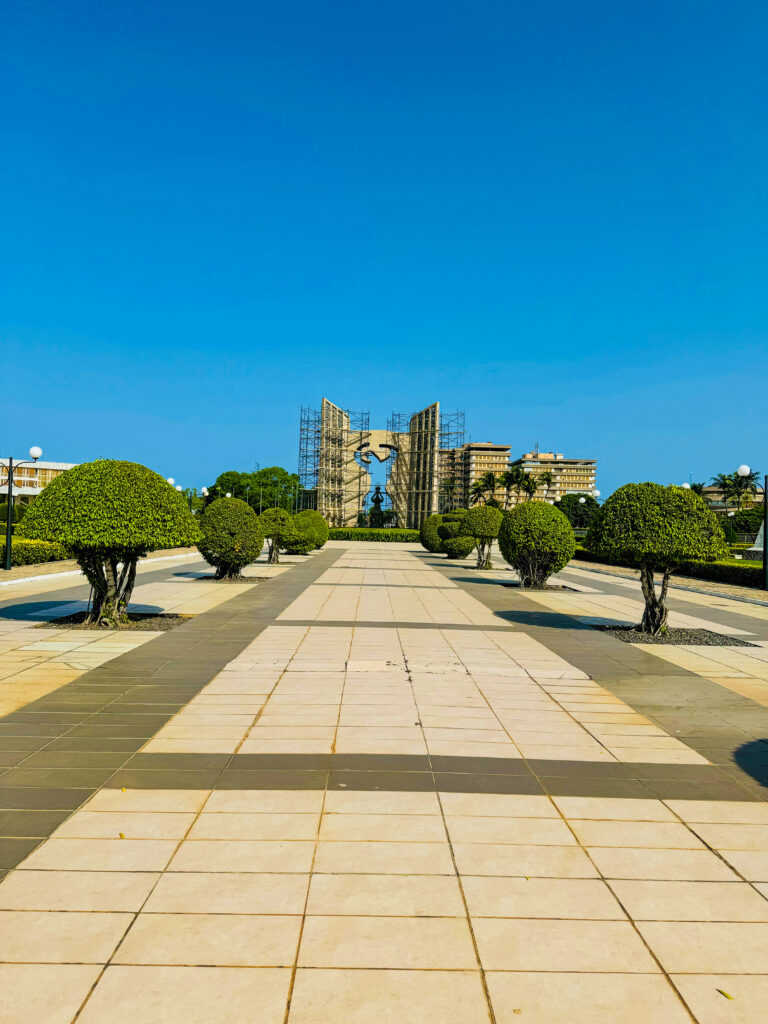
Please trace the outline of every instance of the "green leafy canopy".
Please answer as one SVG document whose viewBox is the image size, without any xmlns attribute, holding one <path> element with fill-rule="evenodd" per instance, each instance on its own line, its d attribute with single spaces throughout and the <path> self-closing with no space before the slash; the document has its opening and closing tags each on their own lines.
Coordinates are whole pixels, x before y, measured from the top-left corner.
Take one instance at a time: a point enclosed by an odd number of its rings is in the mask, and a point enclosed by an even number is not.
<svg viewBox="0 0 768 1024">
<path fill-rule="evenodd" d="M 222 498 L 210 503 L 201 520 L 202 538 L 198 544 L 198 549 L 208 563 L 219 570 L 219 575 L 237 575 L 240 570 L 257 559 L 263 546 L 263 536 L 258 517 L 246 502 L 235 498 Z"/>
<path fill-rule="evenodd" d="M 185 499 L 158 474 L 138 463 L 105 459 L 77 465 L 51 481 L 31 505 L 17 531 L 19 537 L 57 542 L 74 551 L 83 551 L 98 555 L 130 556 L 160 549 L 193 545 L 199 538 L 198 525 L 188 509 Z"/>
<path fill-rule="evenodd" d="M 715 515 L 700 496 L 691 490 L 673 485 L 667 486 L 648 482 L 626 485 L 618 489 L 605 503 L 593 523 L 585 540 L 585 548 L 604 558 L 624 561 L 629 565 L 644 566 L 654 571 L 664 571 L 687 561 L 712 561 L 728 554 L 722 532 Z"/>
</svg>

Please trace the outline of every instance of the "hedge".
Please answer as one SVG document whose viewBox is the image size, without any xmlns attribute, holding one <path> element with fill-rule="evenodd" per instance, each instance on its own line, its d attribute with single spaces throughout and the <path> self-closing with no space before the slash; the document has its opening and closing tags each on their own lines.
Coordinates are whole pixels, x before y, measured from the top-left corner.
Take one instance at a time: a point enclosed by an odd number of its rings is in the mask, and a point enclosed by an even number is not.
<svg viewBox="0 0 768 1024">
<path fill-rule="evenodd" d="M 713 562 L 688 562 L 681 564 L 675 573 L 676 576 L 693 578 L 761 589 L 764 587 L 765 577 L 761 562 L 731 559 L 724 559 Z M 624 563 L 600 558 L 585 550 L 582 546 L 577 544 L 574 559 L 609 565 L 624 565 Z"/>
<path fill-rule="evenodd" d="M 373 528 L 332 528 L 329 532 L 329 540 L 405 543 L 419 542 L 419 531 L 414 529 L 385 528 L 379 529 Z"/>
<path fill-rule="evenodd" d="M 72 557 L 60 543 L 21 539 L 15 539 L 12 543 L 12 566 L 42 564 L 48 562 L 68 559 Z M 5 538 L 0 541 L 0 564 L 4 565 L 6 549 Z"/>
</svg>

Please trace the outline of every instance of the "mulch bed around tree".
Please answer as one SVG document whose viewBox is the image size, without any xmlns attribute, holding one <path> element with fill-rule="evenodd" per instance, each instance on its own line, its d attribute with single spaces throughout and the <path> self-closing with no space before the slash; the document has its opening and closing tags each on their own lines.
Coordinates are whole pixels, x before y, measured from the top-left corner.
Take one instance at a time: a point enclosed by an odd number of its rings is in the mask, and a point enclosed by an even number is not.
<svg viewBox="0 0 768 1024">
<path fill-rule="evenodd" d="M 687 645 L 707 646 L 740 647 L 754 647 L 758 645 L 734 637 L 721 634 L 704 629 L 680 628 L 668 628 L 666 632 L 657 636 L 639 632 L 635 626 L 620 626 L 594 625 L 593 628 L 608 634 L 621 641 L 632 644 Z"/>
<path fill-rule="evenodd" d="M 550 592 L 564 592 L 579 593 L 575 589 L 564 585 L 548 585 L 544 587 L 535 588 L 531 587 L 522 587 L 519 582 L 501 583 L 505 588 L 518 590 L 524 593 L 540 593 L 545 591 Z"/>
<path fill-rule="evenodd" d="M 168 631 L 192 619 L 193 615 L 160 614 L 150 613 L 128 613 L 129 622 L 120 626 L 119 631 Z M 88 615 L 84 612 L 80 612 L 37 624 L 34 628 L 79 629 L 107 630 L 112 627 L 100 627 L 86 621 Z"/>
</svg>

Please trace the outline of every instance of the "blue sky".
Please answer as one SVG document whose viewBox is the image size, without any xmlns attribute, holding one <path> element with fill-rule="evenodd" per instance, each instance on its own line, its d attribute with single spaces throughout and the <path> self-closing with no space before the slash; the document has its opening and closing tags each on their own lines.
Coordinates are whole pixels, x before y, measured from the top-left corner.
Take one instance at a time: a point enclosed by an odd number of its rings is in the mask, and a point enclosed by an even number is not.
<svg viewBox="0 0 768 1024">
<path fill-rule="evenodd" d="M 4 45 L 0 150 L 0 316 L 4 377 L 0 454 L 22 455 L 33 443 L 61 462 L 111 457 L 139 460 L 191 487 L 209 483 L 222 469 L 297 463 L 299 408 L 327 396 L 340 405 L 370 410 L 372 425 L 384 426 L 391 410 L 410 412 L 434 401 L 465 410 L 471 439 L 510 443 L 516 454 L 534 445 L 599 460 L 599 485 L 604 494 L 627 480 L 696 481 L 744 462 L 768 470 L 768 405 L 762 393 L 768 369 L 768 70 L 768 6 L 759 2 L 546 2 L 419 0 L 147 2 L 5 0 L 0 27 Z"/>
</svg>

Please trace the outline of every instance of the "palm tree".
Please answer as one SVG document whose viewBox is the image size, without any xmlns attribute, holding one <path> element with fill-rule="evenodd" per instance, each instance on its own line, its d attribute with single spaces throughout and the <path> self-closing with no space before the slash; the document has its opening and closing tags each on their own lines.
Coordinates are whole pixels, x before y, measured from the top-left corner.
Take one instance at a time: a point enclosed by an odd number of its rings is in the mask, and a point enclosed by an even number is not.
<svg viewBox="0 0 768 1024">
<path fill-rule="evenodd" d="M 526 495 L 526 500 L 529 501 L 537 491 L 538 485 L 536 478 L 529 474 L 525 474 L 523 480 L 521 481 L 520 488 Z"/>
<path fill-rule="evenodd" d="M 732 478 L 734 486 L 734 495 L 737 500 L 737 505 L 740 510 L 742 499 L 750 495 L 755 495 L 758 489 L 759 472 L 754 470 L 745 475 L 734 474 Z"/>
<path fill-rule="evenodd" d="M 470 492 L 470 504 L 476 504 L 484 498 L 485 494 L 485 488 L 481 480 L 477 480 L 472 486 Z"/>
<path fill-rule="evenodd" d="M 488 471 L 480 478 L 480 482 L 483 486 L 483 491 L 489 491 L 489 497 L 492 497 L 497 484 L 496 476 L 494 472 Z"/>
<path fill-rule="evenodd" d="M 544 496 L 547 500 L 550 488 L 554 485 L 554 475 L 549 469 L 539 475 L 539 483 L 545 485 L 545 492 Z"/>
<path fill-rule="evenodd" d="M 698 483 L 691 483 L 690 488 L 693 492 L 700 496 L 704 496 L 703 494 L 705 485 L 702 481 Z"/>
<path fill-rule="evenodd" d="M 735 496 L 736 492 L 736 486 L 734 482 L 734 478 L 732 474 L 719 473 L 712 478 L 712 485 L 722 492 L 724 505 L 727 513 L 729 499 Z"/>
<path fill-rule="evenodd" d="M 508 508 L 512 489 L 517 487 L 519 474 L 514 470 L 520 467 L 516 467 L 500 474 L 498 480 L 499 484 L 503 487 L 505 494 L 505 502 L 504 506 L 505 510 Z"/>
</svg>

